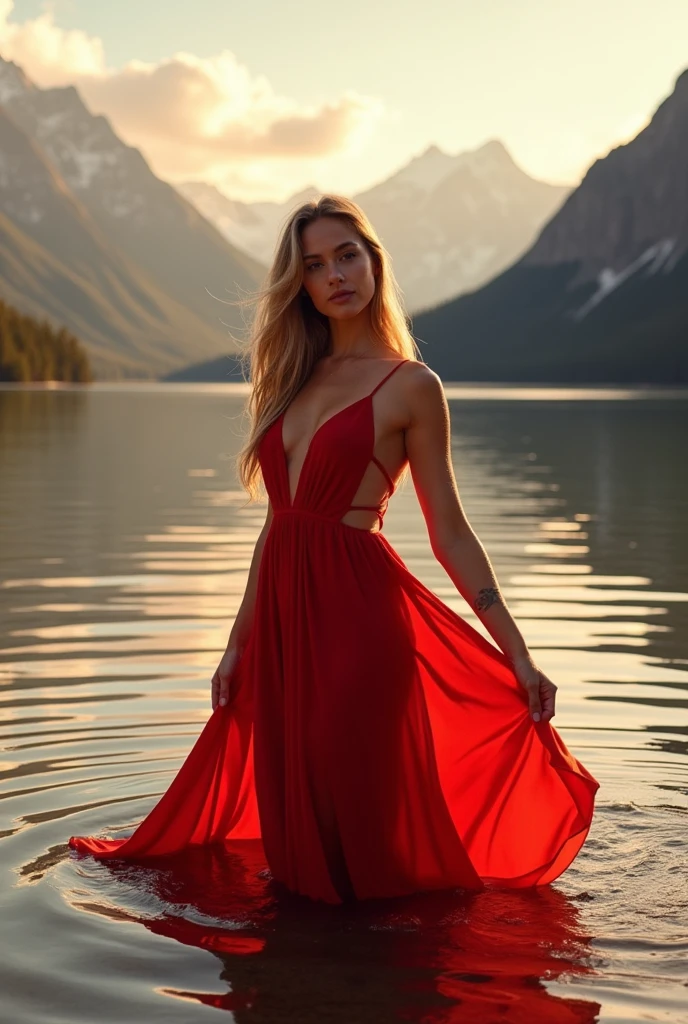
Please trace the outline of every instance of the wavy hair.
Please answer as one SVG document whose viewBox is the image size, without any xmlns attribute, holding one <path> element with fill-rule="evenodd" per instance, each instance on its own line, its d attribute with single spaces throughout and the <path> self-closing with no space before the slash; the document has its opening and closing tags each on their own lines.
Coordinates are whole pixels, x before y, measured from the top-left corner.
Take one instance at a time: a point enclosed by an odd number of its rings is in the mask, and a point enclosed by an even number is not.
<svg viewBox="0 0 688 1024">
<path fill-rule="evenodd" d="M 411 332 L 411 322 L 405 310 L 400 289 L 393 274 L 390 257 L 362 209 L 351 199 L 336 194 L 324 194 L 301 205 L 291 213 L 282 229 L 264 286 L 237 304 L 255 304 L 255 313 L 249 332 L 247 351 L 240 357 L 251 383 L 251 393 L 246 407 L 251 423 L 248 437 L 236 460 L 238 476 L 252 501 L 257 497 L 260 472 L 258 448 L 268 429 L 288 406 L 310 376 L 317 361 L 329 353 L 331 341 L 328 318 L 317 310 L 303 287 L 303 253 L 300 238 L 305 227 L 321 217 L 340 217 L 362 238 L 378 270 L 375 291 L 370 303 L 372 335 L 392 353 L 404 358 L 421 359 L 418 348 Z"/>
</svg>

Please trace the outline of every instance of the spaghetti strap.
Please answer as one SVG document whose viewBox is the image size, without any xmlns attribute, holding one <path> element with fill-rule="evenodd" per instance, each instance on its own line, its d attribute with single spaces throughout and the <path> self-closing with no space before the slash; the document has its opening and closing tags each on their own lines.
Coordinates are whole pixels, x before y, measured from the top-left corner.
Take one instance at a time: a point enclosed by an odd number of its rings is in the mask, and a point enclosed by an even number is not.
<svg viewBox="0 0 688 1024">
<path fill-rule="evenodd" d="M 395 364 L 395 365 L 390 371 L 375 387 L 370 393 L 371 398 L 379 389 L 392 375 L 394 373 L 398 370 L 400 366 L 409 361 L 408 359 L 403 359 Z"/>
<path fill-rule="evenodd" d="M 376 465 L 386 480 L 388 485 L 391 496 L 395 488 L 395 484 L 392 478 L 386 468 L 378 458 L 373 454 L 371 457 L 371 461 Z"/>
</svg>

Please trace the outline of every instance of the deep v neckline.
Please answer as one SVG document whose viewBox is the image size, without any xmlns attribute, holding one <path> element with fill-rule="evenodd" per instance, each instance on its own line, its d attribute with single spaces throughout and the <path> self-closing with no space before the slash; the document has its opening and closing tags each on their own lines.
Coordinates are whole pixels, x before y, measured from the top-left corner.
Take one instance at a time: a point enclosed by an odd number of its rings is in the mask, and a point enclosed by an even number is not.
<svg viewBox="0 0 688 1024">
<path fill-rule="evenodd" d="M 278 421 L 279 425 L 279 435 L 283 461 L 286 477 L 286 481 L 290 507 L 294 506 L 298 497 L 300 487 L 306 465 L 314 443 L 319 434 L 325 427 L 344 413 L 370 399 L 371 405 L 374 391 L 350 403 L 328 417 L 319 425 L 310 437 L 298 476 L 293 498 L 291 494 L 288 459 L 283 434 L 283 427 L 286 409 L 281 413 Z"/>
<path fill-rule="evenodd" d="M 372 401 L 375 394 L 400 366 L 409 361 L 407 358 L 396 361 L 394 366 L 382 378 L 369 393 L 350 403 L 328 417 L 318 426 L 309 439 L 297 480 L 293 498 L 291 493 L 288 460 L 283 434 L 284 419 L 289 406 L 280 415 L 277 421 L 282 460 L 285 472 L 287 493 L 290 509 L 296 504 L 305 470 L 315 441 L 323 429 L 345 413 L 367 401 L 370 401 L 370 410 L 374 425 L 374 418 Z"/>
</svg>

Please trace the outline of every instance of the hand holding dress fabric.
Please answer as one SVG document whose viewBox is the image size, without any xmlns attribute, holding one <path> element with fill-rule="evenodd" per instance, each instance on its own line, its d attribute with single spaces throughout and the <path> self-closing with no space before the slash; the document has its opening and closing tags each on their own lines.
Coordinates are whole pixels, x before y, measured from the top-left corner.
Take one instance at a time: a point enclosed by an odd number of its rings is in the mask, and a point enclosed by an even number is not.
<svg viewBox="0 0 688 1024">
<path fill-rule="evenodd" d="M 229 701 L 231 681 L 240 656 L 238 650 L 232 647 L 228 647 L 223 654 L 219 664 L 211 680 L 211 703 L 213 711 L 219 706 L 224 707 Z"/>
<path fill-rule="evenodd" d="M 513 668 L 516 678 L 526 691 L 528 697 L 530 714 L 535 722 L 551 720 L 555 714 L 555 702 L 557 687 L 537 666 L 530 656 L 513 661 Z"/>
</svg>

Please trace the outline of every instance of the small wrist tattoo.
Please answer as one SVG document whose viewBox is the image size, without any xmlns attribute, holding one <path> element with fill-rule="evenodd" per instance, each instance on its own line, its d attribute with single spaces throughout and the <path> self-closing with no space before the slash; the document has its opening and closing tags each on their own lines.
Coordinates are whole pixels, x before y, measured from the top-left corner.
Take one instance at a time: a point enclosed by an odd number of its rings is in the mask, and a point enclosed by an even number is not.
<svg viewBox="0 0 688 1024">
<path fill-rule="evenodd" d="M 493 587 L 481 588 L 474 604 L 475 611 L 484 611 L 490 608 L 496 602 L 504 603 L 498 588 Z"/>
</svg>

